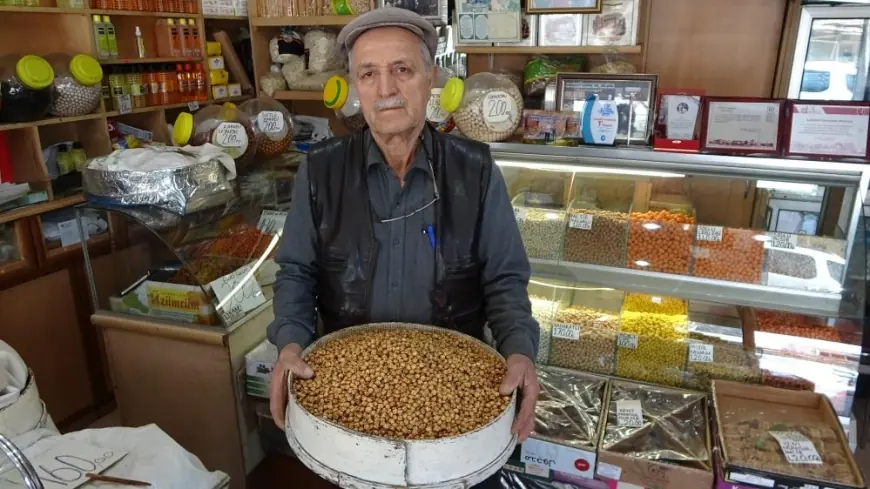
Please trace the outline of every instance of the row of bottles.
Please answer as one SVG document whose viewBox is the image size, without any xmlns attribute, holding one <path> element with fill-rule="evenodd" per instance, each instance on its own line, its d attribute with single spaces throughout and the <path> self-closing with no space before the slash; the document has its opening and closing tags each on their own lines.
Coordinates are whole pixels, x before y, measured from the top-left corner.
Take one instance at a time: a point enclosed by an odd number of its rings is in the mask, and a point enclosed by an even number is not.
<svg viewBox="0 0 870 489">
<path fill-rule="evenodd" d="M 200 31 L 195 19 L 180 18 L 176 19 L 168 18 L 164 19 L 160 18 L 154 26 L 153 34 L 156 38 L 157 50 L 156 57 L 201 57 L 202 53 Z M 96 50 L 99 58 L 104 59 L 116 58 L 119 54 L 116 30 L 109 16 L 102 16 L 94 14 L 92 18 L 92 25 Z M 139 58 L 145 58 L 156 53 L 146 53 L 145 33 L 139 26 L 135 26 L 136 53 Z"/>
<path fill-rule="evenodd" d="M 120 10 L 135 11 L 176 13 L 197 14 L 199 11 L 199 4 L 198 0 L 90 0 L 90 8 L 102 10 Z"/>
<path fill-rule="evenodd" d="M 39 7 L 40 5 L 39 0 L 0 0 L 0 6 L 27 7 Z M 57 8 L 74 9 L 84 9 L 86 4 L 85 0 L 57 0 Z"/>
<path fill-rule="evenodd" d="M 122 110 L 128 96 L 131 109 L 198 101 L 208 100 L 204 66 L 200 63 L 194 64 L 183 64 L 144 67 L 140 66 L 131 66 L 115 67 L 108 71 L 103 81 L 103 96 L 107 110 Z"/>
</svg>

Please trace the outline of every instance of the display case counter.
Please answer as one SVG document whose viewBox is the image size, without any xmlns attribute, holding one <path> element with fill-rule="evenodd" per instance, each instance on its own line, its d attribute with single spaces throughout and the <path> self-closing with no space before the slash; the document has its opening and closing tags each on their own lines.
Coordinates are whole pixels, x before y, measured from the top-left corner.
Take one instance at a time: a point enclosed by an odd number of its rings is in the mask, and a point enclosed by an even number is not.
<svg viewBox="0 0 870 489">
<path fill-rule="evenodd" d="M 529 289 L 533 314 L 542 325 L 540 363 L 689 389 L 708 389 L 712 380 L 721 379 L 821 392 L 829 397 L 845 425 L 849 423 L 861 352 L 866 280 L 862 205 L 870 177 L 870 166 L 821 161 L 667 153 L 644 150 L 587 147 L 569 148 L 500 143 L 491 145 L 494 160 L 503 173 L 533 271 Z M 816 206 L 814 226 L 781 218 L 785 196 Z"/>
</svg>

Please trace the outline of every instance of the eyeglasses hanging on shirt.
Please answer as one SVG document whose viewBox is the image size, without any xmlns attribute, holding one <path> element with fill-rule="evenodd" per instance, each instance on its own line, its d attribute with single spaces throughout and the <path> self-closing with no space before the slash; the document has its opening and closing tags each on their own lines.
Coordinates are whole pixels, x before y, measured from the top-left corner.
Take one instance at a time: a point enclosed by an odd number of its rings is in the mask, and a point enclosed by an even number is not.
<svg viewBox="0 0 870 489">
<path fill-rule="evenodd" d="M 440 195 L 430 153 L 426 147 L 424 137 L 425 127 L 420 136 L 420 143 L 425 154 L 432 178 L 433 186 L 433 198 L 431 201 L 414 211 L 401 216 L 387 219 L 379 219 L 379 223 L 388 223 L 406 219 L 419 213 L 434 205 L 439 200 Z"/>
</svg>

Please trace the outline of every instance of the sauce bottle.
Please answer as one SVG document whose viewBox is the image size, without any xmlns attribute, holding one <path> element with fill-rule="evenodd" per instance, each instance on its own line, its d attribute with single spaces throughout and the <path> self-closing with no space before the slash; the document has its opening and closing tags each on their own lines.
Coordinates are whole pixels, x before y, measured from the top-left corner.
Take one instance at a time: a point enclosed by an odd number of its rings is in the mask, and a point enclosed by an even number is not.
<svg viewBox="0 0 870 489">
<path fill-rule="evenodd" d="M 181 56 L 186 57 L 192 57 L 192 41 L 190 29 L 187 24 L 187 20 L 183 18 L 179 18 L 177 22 L 180 33 L 181 49 Z"/>
<path fill-rule="evenodd" d="M 191 34 L 191 42 L 193 46 L 192 54 L 189 56 L 196 57 L 201 57 L 202 55 L 201 42 L 200 31 L 199 27 L 194 19 L 190 18 L 187 20 L 187 24 L 190 30 Z"/>
<path fill-rule="evenodd" d="M 183 32 L 181 26 L 177 25 L 174 19 L 169 18 L 167 21 L 170 37 L 171 54 L 168 56 L 175 57 L 179 57 L 183 56 Z"/>
<path fill-rule="evenodd" d="M 106 35 L 106 29 L 101 19 L 100 15 L 92 15 L 92 26 L 96 50 L 99 58 L 105 59 L 110 57 L 110 51 L 108 42 L 108 38 Z"/>
<path fill-rule="evenodd" d="M 204 101 L 208 100 L 208 94 L 206 82 L 206 77 L 204 67 L 202 63 L 196 63 L 194 71 L 194 78 L 196 90 L 196 101 Z"/>
<path fill-rule="evenodd" d="M 112 24 L 109 16 L 102 16 L 102 22 L 106 31 L 106 35 L 108 42 L 108 46 L 110 54 L 110 57 L 118 57 L 118 50 L 116 33 L 114 25 Z"/>
<path fill-rule="evenodd" d="M 177 82 L 178 90 L 178 102 L 186 102 L 190 101 L 190 87 L 187 79 L 184 72 L 183 65 L 179 63 L 176 66 L 176 71 L 175 73 Z"/>
</svg>

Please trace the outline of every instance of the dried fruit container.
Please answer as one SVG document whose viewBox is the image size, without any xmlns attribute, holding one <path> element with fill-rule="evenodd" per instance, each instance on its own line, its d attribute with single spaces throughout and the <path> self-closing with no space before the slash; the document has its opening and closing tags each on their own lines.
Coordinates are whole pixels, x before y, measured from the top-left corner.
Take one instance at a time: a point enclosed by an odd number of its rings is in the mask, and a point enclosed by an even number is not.
<svg viewBox="0 0 870 489">
<path fill-rule="evenodd" d="M 604 402 L 607 382 L 605 378 L 565 369 L 542 366 L 536 371 L 541 389 L 535 412 L 535 427 L 531 438 L 550 442 L 579 449 L 593 449 L 597 446 L 602 425 L 601 415 Z"/>
<path fill-rule="evenodd" d="M 247 101 L 238 108 L 249 117 L 257 139 L 257 156 L 269 157 L 283 153 L 292 143 L 294 125 L 290 113 L 283 104 L 268 97 L 261 97 Z"/>
<path fill-rule="evenodd" d="M 50 63 L 43 58 L 33 55 L 26 55 L 22 57 L 12 56 L 0 57 L 0 101 L 0 122 L 8 123 L 27 122 L 42 119 L 47 115 L 55 96 L 53 83 L 55 75 Z"/>
<path fill-rule="evenodd" d="M 341 76 L 336 75 L 329 78 L 323 90 L 323 100 L 326 107 L 332 109 L 338 118 L 349 132 L 354 132 L 365 129 L 367 125 L 355 88 L 348 83 L 347 79 Z"/>
<path fill-rule="evenodd" d="M 505 140 L 514 134 L 522 121 L 523 98 L 517 86 L 507 78 L 492 73 L 484 72 L 473 75 L 465 80 L 454 78 L 448 80 L 441 93 L 441 108 L 446 112 L 452 114 L 456 126 L 465 136 L 479 141 L 492 142 Z"/>
<path fill-rule="evenodd" d="M 210 143 L 220 148 L 234 159 L 239 170 L 250 164 L 257 151 L 258 140 L 249 118 L 232 103 L 225 103 L 221 105 L 210 105 L 198 111 L 195 115 L 185 112 L 180 113 L 176 119 L 173 130 L 173 142 L 178 146 L 190 145 L 199 146 Z"/>
<path fill-rule="evenodd" d="M 501 414 L 484 426 L 464 434 L 448 438 L 426 439 L 393 439 L 369 435 L 348 429 L 313 415 L 300 404 L 295 392 L 293 379 L 288 379 L 289 402 L 285 414 L 285 431 L 289 444 L 301 462 L 317 474 L 342 488 L 351 489 L 369 488 L 388 489 L 403 487 L 450 489 L 475 485 L 498 471 L 515 450 L 516 438 L 510 431 L 514 418 L 516 399 L 514 395 Z M 303 358 L 329 342 L 368 331 L 388 329 L 409 329 L 442 332 L 447 331 L 436 327 L 395 323 L 381 323 L 347 328 L 323 337 L 303 351 Z M 474 343 L 497 357 L 497 353 L 484 343 Z M 448 331 L 453 334 L 468 338 L 460 333 Z"/>
<path fill-rule="evenodd" d="M 50 109 L 52 115 L 66 117 L 89 114 L 99 107 L 102 96 L 101 82 L 103 78 L 103 69 L 97 60 L 86 54 L 77 54 L 73 56 L 59 54 L 48 56 L 48 60 L 52 65 L 55 75 L 53 83 L 56 95 Z"/>
</svg>

